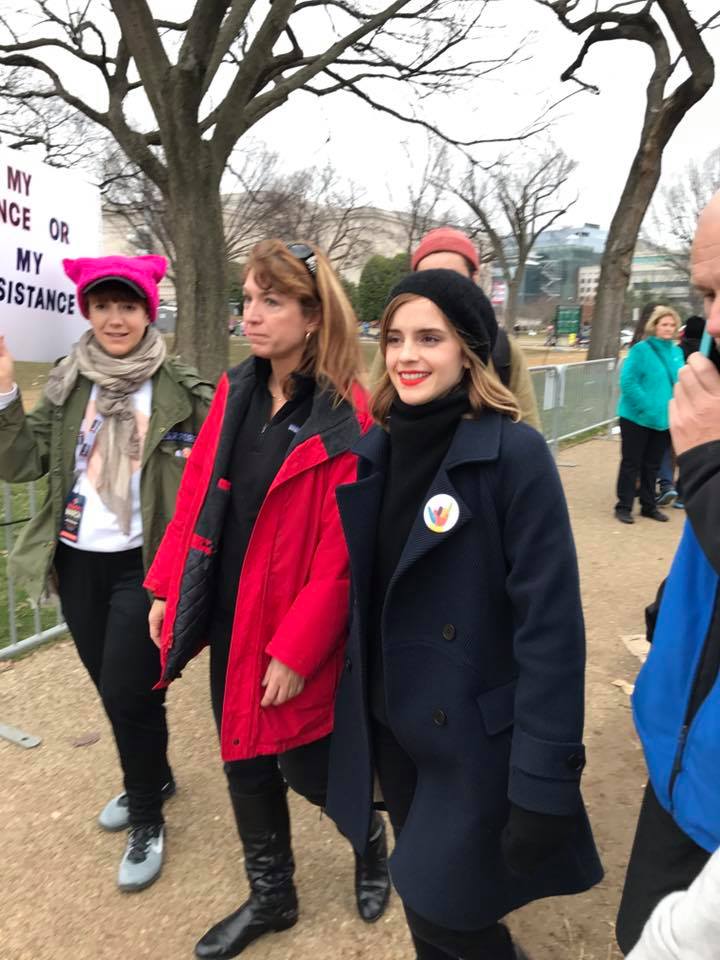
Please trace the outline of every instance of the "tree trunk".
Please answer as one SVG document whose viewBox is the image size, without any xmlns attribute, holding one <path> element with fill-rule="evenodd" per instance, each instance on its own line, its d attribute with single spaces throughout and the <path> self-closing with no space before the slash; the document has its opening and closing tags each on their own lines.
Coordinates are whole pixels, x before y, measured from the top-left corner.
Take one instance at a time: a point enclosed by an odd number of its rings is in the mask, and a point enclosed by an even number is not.
<svg viewBox="0 0 720 960">
<path fill-rule="evenodd" d="M 228 334 L 227 269 L 223 218 L 218 179 L 205 155 L 199 163 L 186 162 L 193 151 L 189 149 L 183 163 L 169 165 L 169 186 L 168 207 L 173 226 L 178 313 L 174 349 L 185 361 L 195 366 L 204 377 L 215 383 L 228 364 Z M 205 146 L 201 144 L 196 156 L 204 154 Z"/>
<path fill-rule="evenodd" d="M 510 279 L 506 279 L 507 295 L 503 315 L 503 326 L 511 333 L 517 316 L 518 308 L 519 292 L 522 284 L 523 272 L 518 272 Z"/>
<path fill-rule="evenodd" d="M 624 312 L 625 296 L 630 280 L 634 253 L 640 229 L 660 177 L 663 145 L 653 138 L 640 147 L 635 157 L 619 203 L 611 223 L 602 262 L 592 326 L 591 342 L 588 354 L 588 360 L 618 357 L 620 344 L 620 331 Z"/>
</svg>

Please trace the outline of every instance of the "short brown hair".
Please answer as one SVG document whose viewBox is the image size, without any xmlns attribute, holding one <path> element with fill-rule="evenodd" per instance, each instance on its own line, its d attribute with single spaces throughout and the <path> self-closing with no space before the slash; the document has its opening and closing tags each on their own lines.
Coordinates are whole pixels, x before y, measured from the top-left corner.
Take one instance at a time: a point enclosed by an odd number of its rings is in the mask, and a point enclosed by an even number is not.
<svg viewBox="0 0 720 960">
<path fill-rule="evenodd" d="M 245 268 L 245 279 L 252 270 L 256 284 L 266 290 L 272 288 L 281 294 L 298 299 L 305 316 L 320 318 L 317 333 L 309 337 L 297 372 L 314 377 L 317 381 L 333 390 L 337 396 L 350 401 L 352 386 L 362 380 L 362 360 L 357 332 L 357 318 L 339 279 L 326 256 L 313 244 L 301 241 L 313 251 L 315 268 L 314 275 L 304 261 L 293 254 L 283 240 L 271 239 L 259 242 L 253 249 Z"/>
<path fill-rule="evenodd" d="M 468 367 L 465 377 L 467 384 L 472 418 L 478 418 L 484 409 L 491 409 L 508 416 L 515 421 L 520 420 L 520 409 L 515 397 L 479 357 L 457 333 L 452 323 L 445 318 L 449 330 L 459 343 Z M 386 426 L 386 421 L 392 404 L 397 395 L 386 368 L 371 396 L 370 408 L 373 418 L 382 426 Z M 420 299 L 416 294 L 404 293 L 394 298 L 386 307 L 380 322 L 380 352 L 384 358 L 387 348 L 387 337 L 394 314 L 404 304 Z"/>
<path fill-rule="evenodd" d="M 148 303 L 147 298 L 127 284 L 117 280 L 109 279 L 93 285 L 90 290 L 82 293 L 87 301 L 87 297 L 98 296 L 107 298 L 114 302 L 124 302 L 133 303 L 138 302 L 147 307 Z"/>
</svg>

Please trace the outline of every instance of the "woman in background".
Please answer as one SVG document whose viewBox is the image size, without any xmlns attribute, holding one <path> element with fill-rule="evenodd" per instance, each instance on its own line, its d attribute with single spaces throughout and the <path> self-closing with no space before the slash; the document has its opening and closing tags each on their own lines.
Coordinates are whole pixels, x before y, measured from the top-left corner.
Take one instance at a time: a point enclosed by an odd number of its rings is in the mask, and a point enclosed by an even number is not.
<svg viewBox="0 0 720 960">
<path fill-rule="evenodd" d="M 621 460 L 617 482 L 616 518 L 624 524 L 634 524 L 632 513 L 635 496 L 639 496 L 642 516 L 658 521 L 667 521 L 667 515 L 657 508 L 655 489 L 658 473 L 663 455 L 670 442 L 668 427 L 668 407 L 678 373 L 684 362 L 682 351 L 674 342 L 680 326 L 679 316 L 672 308 L 660 305 L 653 310 L 645 326 L 646 337 L 632 347 L 622 366 L 620 378 L 620 397 L 618 412 L 621 435 Z"/>
</svg>

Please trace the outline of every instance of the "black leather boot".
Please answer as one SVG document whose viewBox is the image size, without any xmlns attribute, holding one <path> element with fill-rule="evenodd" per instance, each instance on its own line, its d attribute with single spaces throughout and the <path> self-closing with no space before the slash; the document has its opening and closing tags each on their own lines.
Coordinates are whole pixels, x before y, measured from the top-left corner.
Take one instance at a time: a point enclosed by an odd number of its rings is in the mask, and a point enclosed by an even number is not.
<svg viewBox="0 0 720 960">
<path fill-rule="evenodd" d="M 291 847 L 289 816 L 285 792 L 270 795 L 251 797 L 231 796 L 235 816 L 245 855 L 245 867 L 251 890 L 250 897 L 233 913 L 212 927 L 196 945 L 195 955 L 202 960 L 227 960 L 240 954 L 247 946 L 265 933 L 282 931 L 295 925 L 298 918 L 298 901 L 293 881 L 294 863 Z"/>
<path fill-rule="evenodd" d="M 376 922 L 384 913 L 388 903 L 390 894 L 390 882 L 387 864 L 387 840 L 383 818 L 374 811 L 367 849 L 362 857 L 355 853 L 355 886 L 357 907 L 360 917 L 367 923 Z"/>
</svg>

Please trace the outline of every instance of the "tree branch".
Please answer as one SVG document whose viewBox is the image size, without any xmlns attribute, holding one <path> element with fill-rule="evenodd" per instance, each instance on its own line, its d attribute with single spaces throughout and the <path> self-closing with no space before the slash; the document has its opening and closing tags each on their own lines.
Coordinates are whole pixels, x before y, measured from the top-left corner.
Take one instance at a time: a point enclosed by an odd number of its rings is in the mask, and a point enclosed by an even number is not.
<svg viewBox="0 0 720 960">
<path fill-rule="evenodd" d="M 217 38 L 209 59 L 202 87 L 202 95 L 207 92 L 221 64 L 244 26 L 253 4 L 253 0 L 233 0 L 226 18 L 217 34 Z"/>
<path fill-rule="evenodd" d="M 143 0 L 108 0 L 120 26 L 124 41 L 143 82 L 145 91 L 161 130 L 167 126 L 167 113 L 169 106 L 164 80 L 170 71 L 171 66 L 147 2 Z"/>
</svg>

